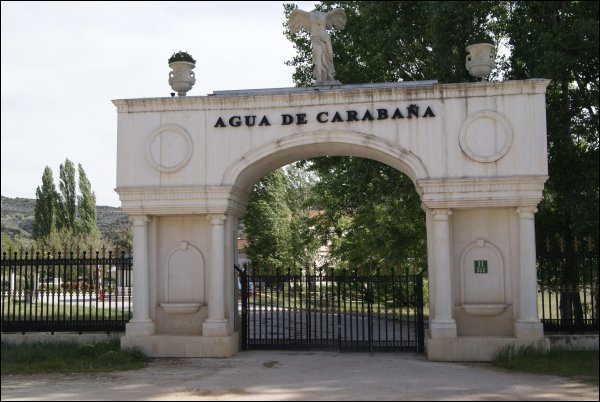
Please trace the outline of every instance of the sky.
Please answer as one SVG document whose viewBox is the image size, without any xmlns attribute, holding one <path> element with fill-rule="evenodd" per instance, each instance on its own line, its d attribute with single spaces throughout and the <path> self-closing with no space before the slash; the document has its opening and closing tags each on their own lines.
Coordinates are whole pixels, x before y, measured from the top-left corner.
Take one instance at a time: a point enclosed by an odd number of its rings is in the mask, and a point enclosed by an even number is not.
<svg viewBox="0 0 600 402">
<path fill-rule="evenodd" d="M 40 185 L 45 166 L 51 167 L 57 189 L 59 180 L 59 167 L 67 158 L 76 165 L 81 164 L 96 196 L 97 205 L 121 206 L 116 192 L 117 112 L 111 100 L 170 96 L 168 57 L 180 50 L 188 51 L 196 60 L 196 83 L 187 96 L 202 96 L 221 90 L 292 87 L 293 68 L 283 64 L 295 55 L 293 45 L 283 35 L 283 2 L 23 2 L 1 1 L 1 196 L 35 199 L 35 190 Z M 312 11 L 315 1 L 295 1 L 301 10 Z"/>
</svg>

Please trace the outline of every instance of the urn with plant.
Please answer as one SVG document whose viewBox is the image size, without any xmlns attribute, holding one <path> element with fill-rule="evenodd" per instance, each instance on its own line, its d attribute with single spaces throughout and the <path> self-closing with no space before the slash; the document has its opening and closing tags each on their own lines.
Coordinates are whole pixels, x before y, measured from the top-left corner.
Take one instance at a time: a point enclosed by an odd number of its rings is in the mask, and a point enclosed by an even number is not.
<svg viewBox="0 0 600 402">
<path fill-rule="evenodd" d="M 190 54 L 184 51 L 178 51 L 171 56 L 168 60 L 169 66 L 172 70 L 169 74 L 169 84 L 174 91 L 180 96 L 186 96 L 186 93 L 192 88 L 195 83 L 195 75 L 193 71 L 196 62 Z"/>
<path fill-rule="evenodd" d="M 469 54 L 466 57 L 466 62 L 465 66 L 471 75 L 484 81 L 488 77 L 495 65 L 495 56 L 494 51 L 495 47 L 492 37 L 487 33 L 475 33 L 469 40 L 470 45 L 466 49 Z"/>
</svg>

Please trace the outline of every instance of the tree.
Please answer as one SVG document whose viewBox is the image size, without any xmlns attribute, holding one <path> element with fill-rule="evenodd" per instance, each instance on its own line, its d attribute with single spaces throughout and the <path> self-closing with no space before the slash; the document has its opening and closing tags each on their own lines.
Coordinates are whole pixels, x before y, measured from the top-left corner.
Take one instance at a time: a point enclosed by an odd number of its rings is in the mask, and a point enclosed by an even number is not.
<svg viewBox="0 0 600 402">
<path fill-rule="evenodd" d="M 286 180 L 283 170 L 279 169 L 262 178 L 254 187 L 243 220 L 248 240 L 247 254 L 252 262 L 262 267 L 289 267 L 292 260 L 290 249 L 290 211 L 286 202 Z"/>
<path fill-rule="evenodd" d="M 395 169 L 372 160 L 352 157 L 324 157 L 311 160 L 310 168 L 319 178 L 313 191 L 313 204 L 321 207 L 325 212 L 314 219 L 321 244 L 330 244 L 331 264 L 348 269 L 355 269 L 365 272 L 378 268 L 401 267 L 417 273 L 424 268 L 426 259 L 424 214 L 420 207 L 420 200 L 410 179 Z"/>
<path fill-rule="evenodd" d="M 313 191 L 317 179 L 315 175 L 301 163 L 294 163 L 284 167 L 287 188 L 286 191 L 286 202 L 290 211 L 290 251 L 293 261 L 294 268 L 307 267 L 315 264 L 320 243 L 313 223 L 313 215 L 321 213 L 315 205 L 311 203 Z"/>
<path fill-rule="evenodd" d="M 76 231 L 76 195 L 75 168 L 73 163 L 67 158 L 64 164 L 60 164 L 60 181 L 59 185 L 60 193 L 59 197 L 60 215 L 58 223 L 58 228 L 66 228 L 74 232 Z"/>
<path fill-rule="evenodd" d="M 79 191 L 80 195 L 77 198 L 78 222 L 78 234 L 94 237 L 99 237 L 100 235 L 97 225 L 96 196 L 91 189 L 91 185 L 81 164 L 78 165 L 79 179 Z"/>
<path fill-rule="evenodd" d="M 510 39 L 511 53 L 508 75 L 510 79 L 547 78 L 551 80 L 546 92 L 549 165 L 549 179 L 546 184 L 544 198 L 536 218 L 538 240 L 542 241 L 557 233 L 564 234 L 568 247 L 572 248 L 574 238 L 592 237 L 598 245 L 598 207 L 599 169 L 598 138 L 599 30 L 599 2 L 555 2 L 510 2 L 505 28 Z"/>
<path fill-rule="evenodd" d="M 46 166 L 43 173 L 42 180 L 42 186 L 36 188 L 35 219 L 33 225 L 33 239 L 40 239 L 49 235 L 52 231 L 56 229 L 59 211 L 58 206 L 58 195 L 54 183 L 51 167 Z"/>
<path fill-rule="evenodd" d="M 508 64 L 508 78 L 521 79 L 543 77 L 551 80 L 546 92 L 549 176 L 536 219 L 536 234 L 539 247 L 548 239 L 558 241 L 557 234 L 561 236 L 567 257 L 559 279 L 561 285 L 578 285 L 580 273 L 578 265 L 572 256 L 577 248 L 577 239 L 591 237 L 598 244 L 599 217 L 598 213 L 599 183 L 598 122 L 599 48 L 599 2 L 548 1 L 544 2 L 509 2 L 504 27 L 510 40 L 511 54 Z M 583 313 L 579 293 L 574 287 L 562 286 L 560 310 L 562 318 L 581 322 Z"/>
<path fill-rule="evenodd" d="M 42 187 L 37 189 L 34 228 L 34 237 L 40 247 L 66 249 L 76 246 L 98 249 L 102 246 L 99 230 L 97 226 L 96 197 L 91 189 L 91 185 L 81 164 L 78 165 L 79 181 L 79 196 L 76 192 L 75 170 L 74 164 L 67 158 L 65 163 L 60 165 L 60 193 L 56 191 L 53 181 L 51 168 L 46 167 L 42 180 Z"/>
<path fill-rule="evenodd" d="M 345 30 L 332 32 L 337 78 L 346 84 L 423 79 L 436 79 L 441 82 L 473 81 L 464 67 L 466 45 L 480 40 L 481 36 L 493 39 L 497 46 L 501 42 L 509 44 L 510 56 L 501 57 L 494 77 L 512 79 L 551 78 L 547 96 L 548 137 L 550 178 L 536 218 L 538 239 L 543 240 L 550 234 L 567 231 L 570 245 L 575 238 L 593 237 L 598 244 L 598 66 L 598 2 L 394 2 L 324 1 L 316 8 L 326 11 L 336 7 L 345 7 L 348 20 Z M 304 35 L 293 35 L 287 30 L 286 35 L 295 45 L 298 54 L 287 63 L 296 68 L 294 79 L 297 85 L 309 85 L 311 64 L 309 39 Z M 286 15 L 296 6 L 288 4 Z"/>
<path fill-rule="evenodd" d="M 482 37 L 500 39 L 501 31 L 493 16 L 501 13 L 503 7 L 497 2 L 486 1 L 478 2 L 449 1 L 437 2 L 418 2 L 396 1 L 375 2 L 359 1 L 323 1 L 314 7 L 324 12 L 341 6 L 346 10 L 347 24 L 343 31 L 331 31 L 336 78 L 346 84 L 407 81 L 435 79 L 441 82 L 461 82 L 473 80 L 465 68 L 466 46 Z M 285 64 L 295 67 L 293 78 L 298 86 L 310 84 L 312 67 L 310 41 L 305 33 L 292 34 L 284 23 L 286 35 L 297 50 L 297 55 Z M 286 17 L 297 7 L 293 4 L 285 4 Z"/>
<path fill-rule="evenodd" d="M 397 2 L 325 1 L 315 7 L 323 12 L 338 7 L 345 8 L 348 21 L 344 30 L 331 32 L 336 70 L 336 78 L 347 84 L 433 79 L 443 82 L 473 81 L 464 66 L 466 45 L 477 35 L 499 37 L 501 31 L 489 14 L 498 6 L 493 2 Z M 420 272 L 426 265 L 425 228 L 424 216 L 413 183 L 398 171 L 380 163 L 359 158 L 318 158 L 312 161 L 311 170 L 320 178 L 314 189 L 314 204 L 319 206 L 326 212 L 314 219 L 321 244 L 330 244 L 331 265 L 369 270 L 370 267 L 399 266 Z M 297 55 L 286 64 L 296 67 L 293 77 L 297 85 L 309 85 L 312 66 L 309 40 L 306 34 L 292 34 L 286 29 L 286 34 L 296 47 Z M 296 6 L 288 3 L 285 8 L 286 17 Z"/>
</svg>

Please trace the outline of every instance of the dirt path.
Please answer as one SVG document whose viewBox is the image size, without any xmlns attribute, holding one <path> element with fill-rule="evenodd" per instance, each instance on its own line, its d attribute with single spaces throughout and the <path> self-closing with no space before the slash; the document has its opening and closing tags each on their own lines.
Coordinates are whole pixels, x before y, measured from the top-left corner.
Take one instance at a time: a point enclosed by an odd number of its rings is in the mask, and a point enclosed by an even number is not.
<svg viewBox="0 0 600 402">
<path fill-rule="evenodd" d="M 239 353 L 229 359 L 153 359 L 147 367 L 141 370 L 102 374 L 61 374 L 1 375 L 1 401 L 16 400 L 599 400 L 598 388 L 559 377 L 524 374 L 495 369 L 484 363 L 448 363 L 428 362 L 422 355 L 404 354 L 370 354 L 350 353 L 253 351 Z"/>
</svg>

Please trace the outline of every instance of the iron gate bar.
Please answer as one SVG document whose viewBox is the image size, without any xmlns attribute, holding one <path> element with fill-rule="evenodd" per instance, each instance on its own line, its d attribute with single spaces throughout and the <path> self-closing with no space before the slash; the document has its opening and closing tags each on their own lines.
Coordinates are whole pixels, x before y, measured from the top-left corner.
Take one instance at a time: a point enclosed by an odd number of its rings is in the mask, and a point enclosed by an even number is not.
<svg viewBox="0 0 600 402">
<path fill-rule="evenodd" d="M 400 274 L 365 276 L 317 272 L 313 275 L 282 275 L 280 270 L 260 274 L 255 271 L 238 270 L 241 281 L 242 344 L 243 348 L 333 349 L 341 350 L 380 351 L 388 350 L 423 351 L 424 326 L 422 294 L 422 274 L 414 275 Z"/>
<path fill-rule="evenodd" d="M 125 300 L 125 291 L 119 296 L 117 288 L 113 289 L 111 285 L 106 289 L 102 272 L 114 266 L 118 268 L 116 274 L 124 275 L 125 270 L 131 270 L 131 257 L 118 257 L 118 252 L 113 258 L 113 252 L 103 249 L 102 252 L 77 254 L 73 252 L 37 251 L 31 249 L 26 251 L 2 253 L 2 287 L 1 294 L 2 332 L 24 332 L 45 331 L 49 332 L 70 331 L 123 331 L 129 318 L 130 299 Z M 77 276 L 75 270 L 82 274 Z"/>
</svg>

